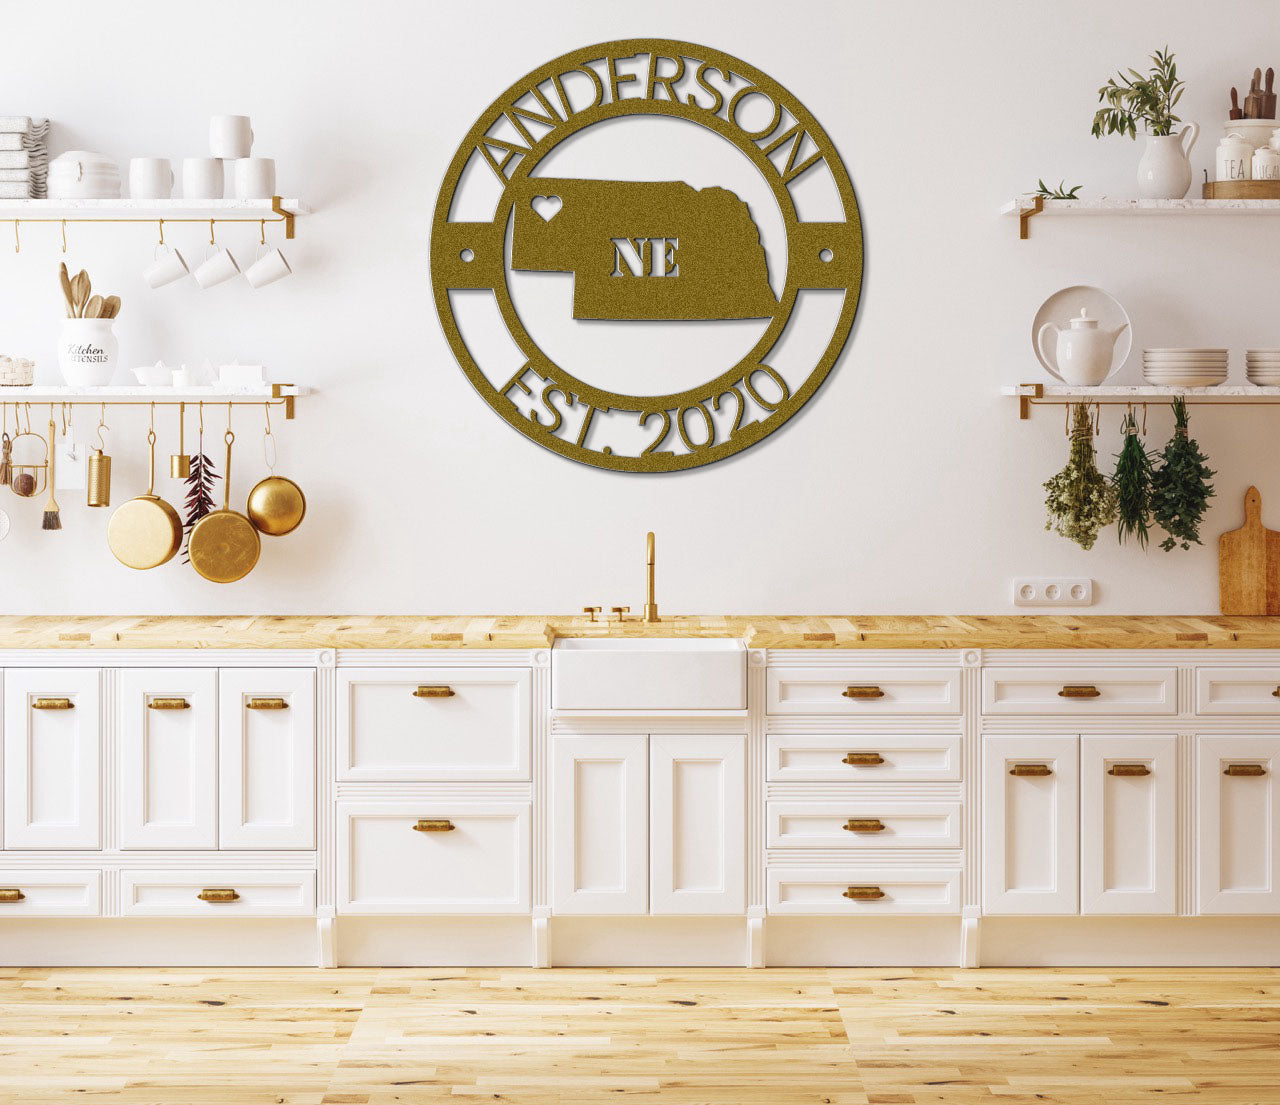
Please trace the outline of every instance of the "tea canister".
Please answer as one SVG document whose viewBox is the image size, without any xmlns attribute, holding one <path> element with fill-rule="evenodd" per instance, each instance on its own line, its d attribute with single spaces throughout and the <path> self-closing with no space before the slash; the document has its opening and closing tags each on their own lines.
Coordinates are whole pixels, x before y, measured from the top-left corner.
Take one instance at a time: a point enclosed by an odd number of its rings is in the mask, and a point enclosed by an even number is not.
<svg viewBox="0 0 1280 1105">
<path fill-rule="evenodd" d="M 1238 134 L 1232 133 L 1223 137 L 1217 146 L 1215 162 L 1216 168 L 1215 181 L 1238 181 L 1251 179 L 1251 161 L 1254 150 L 1253 144 Z"/>
<path fill-rule="evenodd" d="M 1257 180 L 1280 180 L 1280 151 L 1269 147 L 1262 147 L 1254 152 L 1251 163 L 1252 179 Z"/>
</svg>

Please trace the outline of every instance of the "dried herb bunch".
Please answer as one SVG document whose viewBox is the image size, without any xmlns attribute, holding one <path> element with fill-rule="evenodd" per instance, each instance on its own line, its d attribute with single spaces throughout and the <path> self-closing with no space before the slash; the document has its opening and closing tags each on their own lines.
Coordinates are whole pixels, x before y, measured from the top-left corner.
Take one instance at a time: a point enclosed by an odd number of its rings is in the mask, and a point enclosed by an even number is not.
<svg viewBox="0 0 1280 1105">
<path fill-rule="evenodd" d="M 1118 526 L 1118 539 L 1122 543 L 1133 537 L 1143 549 L 1147 548 L 1152 511 L 1153 460 L 1141 440 L 1135 415 L 1130 410 L 1122 423 L 1123 440 L 1112 481 L 1117 496 Z"/>
<path fill-rule="evenodd" d="M 191 459 L 191 471 L 185 482 L 188 489 L 185 500 L 186 513 L 184 523 L 183 563 L 189 563 L 187 551 L 191 531 L 195 524 L 214 509 L 214 485 L 219 478 L 212 462 L 202 451 L 202 437 L 200 449 Z"/>
<path fill-rule="evenodd" d="M 1045 483 L 1047 518 L 1045 530 L 1052 530 L 1073 541 L 1086 550 L 1092 548 L 1101 529 L 1115 521 L 1117 516 L 1116 492 L 1108 480 L 1098 471 L 1092 439 L 1093 428 L 1087 404 L 1075 404 L 1069 460 L 1066 467 Z"/>
<path fill-rule="evenodd" d="M 1207 458 L 1200 450 L 1196 441 L 1188 436 L 1188 412 L 1184 399 L 1178 397 L 1173 400 L 1175 423 L 1174 434 L 1161 452 L 1159 465 L 1153 473 L 1152 505 L 1154 521 L 1169 534 L 1161 543 L 1161 548 L 1169 552 L 1180 544 L 1182 549 L 1189 549 L 1191 543 L 1200 544 L 1199 526 L 1214 490 L 1210 480 L 1216 473 L 1207 466 Z"/>
</svg>

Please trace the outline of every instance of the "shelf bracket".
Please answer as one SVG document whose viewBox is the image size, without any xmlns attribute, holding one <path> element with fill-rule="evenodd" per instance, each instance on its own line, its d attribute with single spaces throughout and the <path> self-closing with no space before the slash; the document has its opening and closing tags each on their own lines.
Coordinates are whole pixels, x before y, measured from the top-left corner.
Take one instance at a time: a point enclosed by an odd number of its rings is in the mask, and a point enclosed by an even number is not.
<svg viewBox="0 0 1280 1105">
<path fill-rule="evenodd" d="M 293 420 L 295 416 L 294 403 L 295 405 L 295 396 L 292 394 L 282 394 L 285 388 L 290 388 L 294 385 L 288 384 L 271 384 L 273 399 L 278 399 L 283 400 L 284 411 L 286 420 Z"/>
<path fill-rule="evenodd" d="M 1038 384 L 1026 384 L 1018 385 L 1016 394 L 1019 400 L 1019 420 L 1028 420 L 1030 416 L 1030 409 L 1032 401 L 1041 399 L 1043 395 L 1043 385 Z"/>
<path fill-rule="evenodd" d="M 1037 195 L 1033 197 L 1031 207 L 1020 207 L 1018 212 L 1019 222 L 1019 240 L 1025 240 L 1029 239 L 1029 222 L 1032 217 L 1042 212 L 1044 208 L 1044 197 Z"/>
<path fill-rule="evenodd" d="M 288 241 L 295 238 L 295 215 L 283 208 L 281 197 L 273 195 L 271 199 L 272 209 L 274 213 L 281 217 L 285 228 L 285 236 Z M 292 417 L 291 412 L 287 417 Z"/>
</svg>

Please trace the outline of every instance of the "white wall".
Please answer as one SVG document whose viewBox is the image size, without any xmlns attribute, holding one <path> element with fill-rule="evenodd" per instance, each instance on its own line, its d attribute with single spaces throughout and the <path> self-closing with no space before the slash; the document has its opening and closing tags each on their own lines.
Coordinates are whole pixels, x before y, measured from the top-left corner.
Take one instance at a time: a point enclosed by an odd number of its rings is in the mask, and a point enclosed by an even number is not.
<svg viewBox="0 0 1280 1105">
<path fill-rule="evenodd" d="M 316 0 L 306 3 L 132 1 L 6 5 L 5 110 L 53 118 L 55 149 L 88 148 L 116 155 L 201 155 L 211 112 L 251 113 L 261 154 L 278 157 L 281 189 L 316 206 L 287 250 L 298 275 L 273 289 L 146 289 L 139 272 L 152 255 L 152 228 L 72 228 L 69 261 L 125 300 L 118 331 L 125 361 L 261 358 L 279 378 L 319 388 L 280 435 L 281 470 L 306 488 L 311 509 L 302 531 L 266 545 L 254 575 L 227 588 L 207 583 L 176 562 L 149 574 L 118 567 L 105 545 L 106 516 L 62 495 L 64 530 L 41 532 L 39 505 L 2 497 L 15 529 L 0 547 L 0 608 L 10 612 L 538 612 L 641 601 L 643 531 L 659 533 L 659 598 L 667 612 L 1003 612 L 1014 573 L 1087 573 L 1099 582 L 1098 612 L 1216 612 L 1216 535 L 1239 524 L 1244 487 L 1262 488 L 1265 519 L 1280 527 L 1275 411 L 1197 410 L 1192 427 L 1221 475 L 1202 550 L 1143 553 L 1104 536 L 1090 554 L 1043 530 L 1042 482 L 1065 461 L 1060 415 L 1042 410 L 1022 424 L 999 385 L 1044 378 L 1030 351 L 1030 318 L 1045 295 L 1066 283 L 1098 283 L 1121 298 L 1135 322 L 1134 382 L 1143 344 L 1280 345 L 1275 286 L 1280 220 L 1042 220 L 1023 244 L 997 206 L 1041 177 L 1085 184 L 1087 195 L 1130 195 L 1140 144 L 1088 136 L 1096 88 L 1116 66 L 1136 65 L 1167 40 L 1189 85 L 1182 112 L 1206 129 L 1193 158 L 1198 190 L 1231 86 L 1258 65 L 1280 64 L 1280 32 L 1271 2 L 1076 4 L 703 0 L 440 3 Z M 813 401 L 780 432 L 728 462 L 672 476 L 627 476 L 573 464 L 520 437 L 478 398 L 451 357 L 430 304 L 426 243 L 438 185 L 459 140 L 490 101 L 523 73 L 577 46 L 645 33 L 708 43 L 750 62 L 788 87 L 826 126 L 850 170 L 861 207 L 867 255 L 862 306 L 844 357 Z M 50 374 L 60 308 L 57 228 L 28 227 L 15 257 L 0 226 L 0 347 L 37 358 Z M 143 421 L 123 414 L 112 420 L 116 502 L 143 490 Z M 258 417 L 243 415 L 235 496 L 262 473 Z M 1103 454 L 1117 448 L 1118 414 L 1104 415 Z M 249 248 L 257 230 L 225 231 L 225 242 Z M 199 229 L 169 232 L 198 255 Z M 161 463 L 174 448 L 172 428 L 161 426 Z M 1152 436 L 1163 439 L 1171 420 L 1153 411 Z"/>
</svg>

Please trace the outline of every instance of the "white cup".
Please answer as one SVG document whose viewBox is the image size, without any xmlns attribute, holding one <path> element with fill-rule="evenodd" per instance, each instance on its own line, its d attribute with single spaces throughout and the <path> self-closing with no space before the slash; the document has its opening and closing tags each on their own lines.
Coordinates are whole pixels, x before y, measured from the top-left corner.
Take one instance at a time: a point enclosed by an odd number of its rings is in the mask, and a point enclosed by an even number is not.
<svg viewBox="0 0 1280 1105">
<path fill-rule="evenodd" d="M 190 369 L 184 364 L 179 368 L 173 369 L 171 373 L 172 386 L 177 387 L 187 387 L 192 385 L 193 381 L 193 375 Z"/>
<path fill-rule="evenodd" d="M 266 253 L 256 259 L 244 272 L 246 279 L 256 290 L 291 274 L 292 270 L 279 248 L 271 247 Z"/>
<path fill-rule="evenodd" d="M 189 274 L 189 268 L 180 252 L 176 249 L 165 246 L 158 246 L 156 251 L 163 250 L 164 254 L 159 256 L 144 271 L 143 275 L 150 287 L 156 289 L 180 279 Z"/>
<path fill-rule="evenodd" d="M 236 115 L 214 115 L 210 122 L 210 150 L 214 157 L 227 160 L 245 158 L 249 157 L 254 137 L 249 117 Z"/>
<path fill-rule="evenodd" d="M 231 253 L 223 247 L 215 247 L 209 255 L 193 272 L 193 276 L 202 288 L 207 289 L 225 281 L 240 272 L 239 267 Z"/>
<path fill-rule="evenodd" d="M 183 197 L 187 199 L 222 199 L 224 188 L 224 173 L 222 160 L 215 158 L 185 158 L 182 164 Z"/>
<path fill-rule="evenodd" d="M 148 158 L 132 158 L 129 164 L 129 176 L 130 196 L 135 199 L 163 199 L 170 198 L 174 181 L 174 174 L 169 160 L 164 158 Z"/>
<path fill-rule="evenodd" d="M 249 157 L 237 159 L 233 166 L 234 189 L 236 197 L 242 199 L 271 199 L 275 194 L 276 180 L 275 163 L 274 159 Z"/>
</svg>

